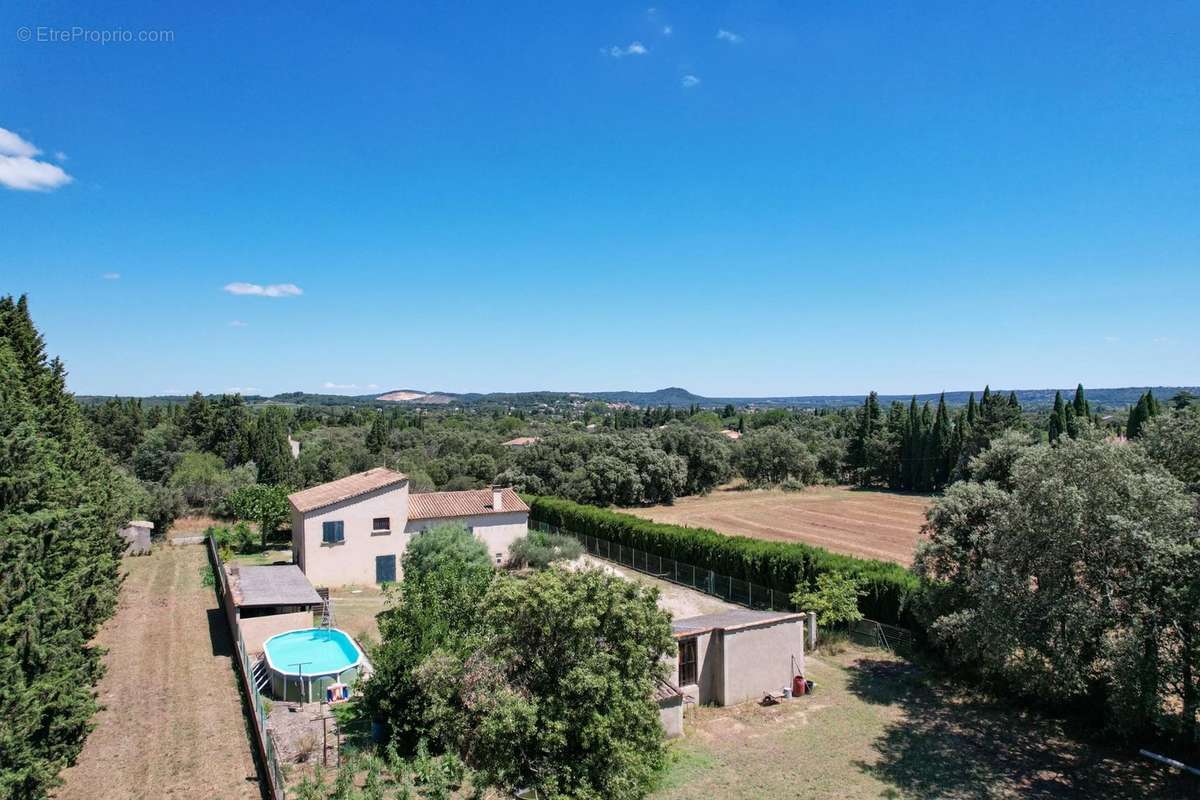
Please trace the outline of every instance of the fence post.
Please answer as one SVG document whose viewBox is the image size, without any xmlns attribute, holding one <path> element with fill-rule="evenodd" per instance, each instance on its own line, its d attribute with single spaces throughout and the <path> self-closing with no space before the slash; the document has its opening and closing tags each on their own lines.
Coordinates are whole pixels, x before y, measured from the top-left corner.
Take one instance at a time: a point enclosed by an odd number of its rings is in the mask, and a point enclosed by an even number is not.
<svg viewBox="0 0 1200 800">
<path fill-rule="evenodd" d="M 810 650 L 815 649 L 817 638 L 817 618 L 815 612 L 810 611 L 808 614 L 808 644 Z"/>
</svg>

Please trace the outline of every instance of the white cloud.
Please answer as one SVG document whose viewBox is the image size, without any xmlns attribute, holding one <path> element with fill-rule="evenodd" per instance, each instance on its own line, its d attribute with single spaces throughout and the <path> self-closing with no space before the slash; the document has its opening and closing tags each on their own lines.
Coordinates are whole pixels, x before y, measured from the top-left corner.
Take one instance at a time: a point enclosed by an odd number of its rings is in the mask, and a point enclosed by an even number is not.
<svg viewBox="0 0 1200 800">
<path fill-rule="evenodd" d="M 248 323 L 244 321 L 240 320 L 232 320 L 227 324 L 231 327 L 247 327 Z"/>
<path fill-rule="evenodd" d="M 673 32 L 672 26 L 666 25 L 661 29 L 661 33 L 666 36 L 670 36 Z"/>
<path fill-rule="evenodd" d="M 227 394 L 241 394 L 245 395 L 258 393 L 260 390 L 256 387 L 231 387 L 225 390 Z"/>
<path fill-rule="evenodd" d="M 691 74 L 682 76 L 681 81 L 682 88 L 689 89 L 698 86 L 701 82 L 700 78 Z"/>
<path fill-rule="evenodd" d="M 719 29 L 716 35 L 716 39 L 727 41 L 732 44 L 738 44 L 743 41 L 743 37 L 740 35 L 725 29 Z"/>
<path fill-rule="evenodd" d="M 289 283 L 279 284 L 262 285 L 244 282 L 234 282 L 226 285 L 223 290 L 231 294 L 238 295 L 261 296 L 275 298 L 281 297 L 296 296 L 303 294 L 303 290 L 294 284 Z"/>
<path fill-rule="evenodd" d="M 366 388 L 371 390 L 378 389 L 378 384 L 372 383 L 368 384 L 367 384 Z"/>
<path fill-rule="evenodd" d="M 60 150 L 55 152 L 54 156 L 57 161 L 62 162 L 66 162 L 68 159 L 68 155 Z"/>
<path fill-rule="evenodd" d="M 106 280 L 117 280 L 121 277 L 120 273 L 116 272 L 104 272 L 101 277 Z"/>
<path fill-rule="evenodd" d="M 71 182 L 74 179 L 58 166 L 35 159 L 42 151 L 15 133 L 0 127 L 0 184 L 12 189 L 27 191 L 49 191 Z"/>
<path fill-rule="evenodd" d="M 618 46 L 614 46 L 605 51 L 609 55 L 614 58 L 621 58 L 632 55 L 644 55 L 648 53 L 647 48 L 639 41 L 634 41 L 624 48 Z"/>
<path fill-rule="evenodd" d="M 357 384 L 340 384 L 333 382 L 327 381 L 321 385 L 323 389 L 336 389 L 340 390 L 349 389 L 357 389 Z"/>
<path fill-rule="evenodd" d="M 1120 341 L 1119 337 L 1115 336 L 1104 336 L 1104 341 L 1108 342 L 1113 343 Z"/>
<path fill-rule="evenodd" d="M 42 153 L 38 148 L 15 133 L 0 127 L 0 155 L 32 158 Z"/>
</svg>

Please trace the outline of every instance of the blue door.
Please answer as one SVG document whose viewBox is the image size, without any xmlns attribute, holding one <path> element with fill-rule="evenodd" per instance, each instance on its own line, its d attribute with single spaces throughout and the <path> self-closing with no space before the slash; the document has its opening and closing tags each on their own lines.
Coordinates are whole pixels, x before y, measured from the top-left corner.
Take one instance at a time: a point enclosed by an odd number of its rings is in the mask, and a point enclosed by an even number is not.
<svg viewBox="0 0 1200 800">
<path fill-rule="evenodd" d="M 396 579 L 396 555 L 376 556 L 376 583 L 394 582 Z"/>
</svg>

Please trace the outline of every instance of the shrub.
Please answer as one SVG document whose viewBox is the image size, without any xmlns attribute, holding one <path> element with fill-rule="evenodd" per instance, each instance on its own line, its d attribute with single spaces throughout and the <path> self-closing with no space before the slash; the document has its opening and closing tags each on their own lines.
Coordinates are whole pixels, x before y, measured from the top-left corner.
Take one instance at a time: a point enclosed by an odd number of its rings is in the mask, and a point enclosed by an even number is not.
<svg viewBox="0 0 1200 800">
<path fill-rule="evenodd" d="M 531 530 L 528 535 L 513 542 L 509 549 L 510 563 L 513 567 L 524 567 L 543 568 L 556 561 L 571 561 L 580 557 L 584 550 L 579 540 L 571 536 Z"/>
<path fill-rule="evenodd" d="M 883 622 L 910 626 L 915 624 L 906 602 L 918 587 L 918 581 L 910 571 L 896 564 L 841 555 L 800 543 L 776 542 L 722 534 L 712 530 L 657 523 L 627 514 L 582 505 L 557 498 L 531 497 L 531 519 L 578 534 L 586 534 L 759 584 L 789 595 L 800 585 L 815 586 L 817 576 L 829 572 L 838 572 L 857 581 L 863 592 L 859 599 L 859 608 L 866 617 Z"/>
<path fill-rule="evenodd" d="M 433 527 L 414 536 L 402 556 L 402 568 L 405 576 L 428 573 L 446 561 L 452 561 L 478 565 L 491 565 L 491 560 L 487 545 L 460 524 L 445 524 Z"/>
</svg>

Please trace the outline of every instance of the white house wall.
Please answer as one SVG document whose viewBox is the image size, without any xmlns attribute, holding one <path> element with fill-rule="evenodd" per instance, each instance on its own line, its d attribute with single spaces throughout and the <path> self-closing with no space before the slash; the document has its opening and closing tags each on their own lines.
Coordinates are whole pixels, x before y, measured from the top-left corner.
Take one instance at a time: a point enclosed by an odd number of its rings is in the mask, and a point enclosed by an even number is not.
<svg viewBox="0 0 1200 800">
<path fill-rule="evenodd" d="M 295 560 L 312 584 L 320 586 L 370 585 L 375 583 L 376 556 L 396 555 L 398 578 L 400 559 L 411 536 L 405 529 L 408 511 L 408 485 L 403 483 L 394 485 L 304 514 L 293 513 L 293 547 Z M 324 521 L 343 521 L 344 542 L 333 544 L 323 542 L 323 525 Z M 373 532 L 373 518 L 387 516 L 391 521 L 390 533 Z"/>
<path fill-rule="evenodd" d="M 528 512 L 524 511 L 513 512 L 461 517 L 425 519 L 409 521 L 406 530 L 410 535 L 439 525 L 450 524 L 460 524 L 466 526 L 487 545 L 494 563 L 507 563 L 509 547 L 517 539 L 528 534 Z"/>
</svg>

